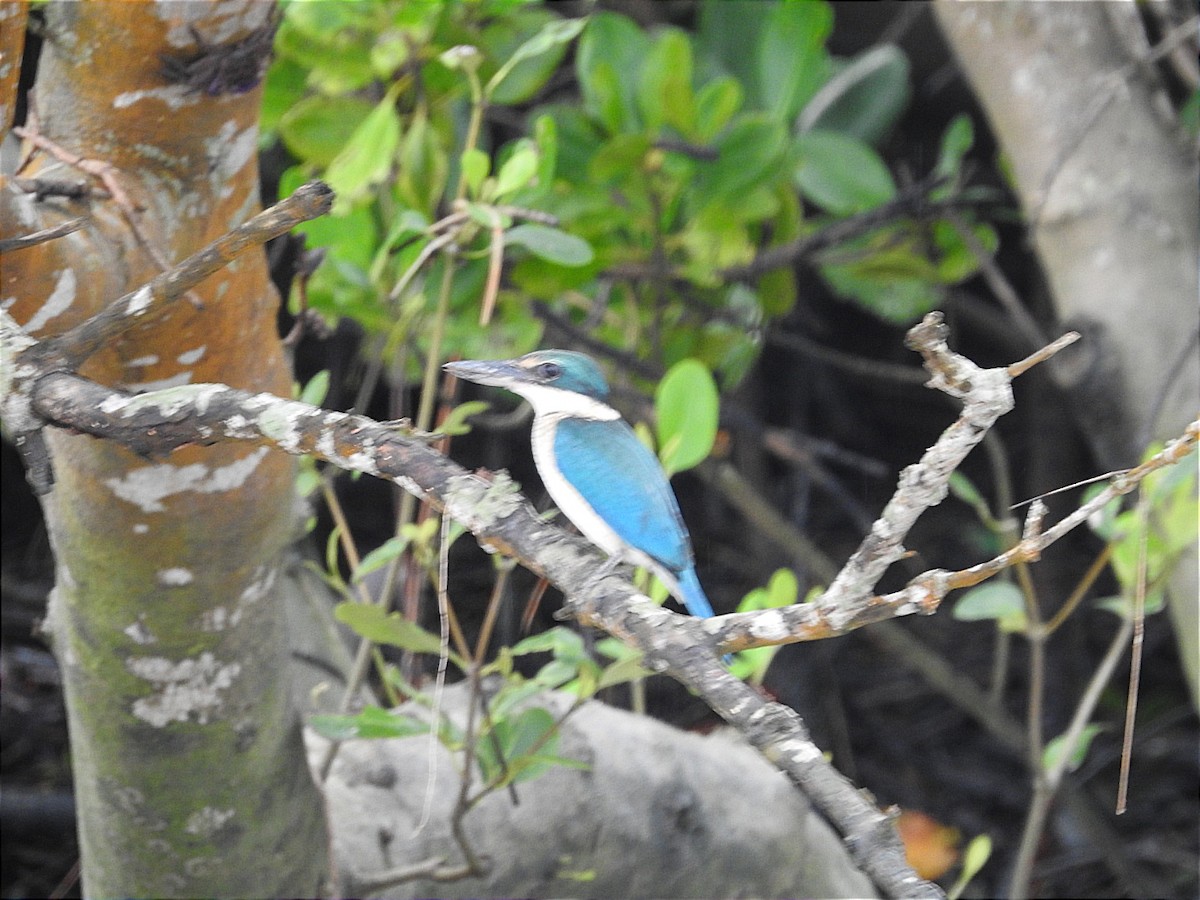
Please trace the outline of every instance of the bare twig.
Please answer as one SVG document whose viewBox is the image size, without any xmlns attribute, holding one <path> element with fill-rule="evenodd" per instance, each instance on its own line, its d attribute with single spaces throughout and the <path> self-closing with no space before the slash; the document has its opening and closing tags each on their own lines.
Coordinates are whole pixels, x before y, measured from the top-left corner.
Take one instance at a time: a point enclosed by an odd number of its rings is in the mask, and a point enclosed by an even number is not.
<svg viewBox="0 0 1200 900">
<path fill-rule="evenodd" d="M 432 857 L 420 862 L 377 873 L 367 877 L 346 878 L 346 890 L 353 896 L 363 896 L 380 893 L 405 882 L 426 878 L 440 882 L 460 880 L 473 874 L 468 866 L 446 866 L 444 857 Z"/>
<path fill-rule="evenodd" d="M 135 237 L 136 241 L 162 271 L 167 271 L 171 266 L 159 249 L 145 234 L 138 220 L 139 209 L 128 196 L 117 177 L 118 169 L 107 161 L 87 158 L 69 151 L 42 135 L 34 128 L 17 126 L 12 129 L 13 133 L 50 154 L 60 161 L 81 171 L 99 180 L 117 205 Z"/>
<path fill-rule="evenodd" d="M 1150 502 L 1146 493 L 1142 492 L 1138 504 L 1141 532 L 1138 550 L 1137 570 L 1132 615 L 1133 630 L 1131 650 L 1130 673 L 1127 696 L 1118 791 L 1115 807 L 1116 814 L 1123 814 L 1126 809 L 1129 775 L 1139 690 L 1144 635 L 1148 573 L 1149 514 Z"/>
<path fill-rule="evenodd" d="M 800 333 L 792 334 L 772 330 L 767 337 L 767 342 L 790 350 L 856 376 L 908 385 L 923 385 L 927 378 L 920 368 L 914 365 L 905 365 L 870 359 L 825 346 Z"/>
<path fill-rule="evenodd" d="M 1078 332 L 1071 331 L 1066 333 L 1044 347 L 1022 360 L 1008 366 L 1006 370 L 1010 377 L 1017 377 L 1034 366 L 1048 359 L 1063 349 L 1079 340 L 1081 336 Z"/>
<path fill-rule="evenodd" d="M 82 216 L 74 218 L 55 226 L 40 230 L 18 238 L 12 238 L 0 240 L 0 252 L 9 252 L 35 246 L 77 231 L 87 222 L 87 217 Z"/>
<path fill-rule="evenodd" d="M 1127 646 L 1133 630 L 1132 619 L 1126 619 L 1111 642 L 1105 656 L 1092 676 L 1063 738 L 1061 752 L 1049 766 L 1038 754 L 1036 761 L 1034 794 L 1027 817 L 1008 895 L 1014 899 L 1028 896 L 1029 883 L 1034 857 L 1052 800 L 1068 768 L 1073 751 L 1103 692 Z"/>
<path fill-rule="evenodd" d="M 727 281 L 751 281 L 770 271 L 791 266 L 808 259 L 818 252 L 868 233 L 905 216 L 918 215 L 929 218 L 971 205 L 973 201 L 961 196 L 935 200 L 929 198 L 928 193 L 944 183 L 944 179 L 932 178 L 912 185 L 892 200 L 877 207 L 836 221 L 813 233 L 801 237 L 788 243 L 767 248 L 748 263 L 727 268 L 720 273 L 721 279 Z"/>
<path fill-rule="evenodd" d="M 951 210 L 944 216 L 979 264 L 980 274 L 1019 332 L 1032 347 L 1040 346 L 1047 342 L 1045 334 L 997 263 L 994 254 L 988 250 L 978 238 L 968 222 L 955 211 Z"/>
<path fill-rule="evenodd" d="M 37 355 L 46 361 L 54 360 L 54 367 L 61 371 L 75 368 L 113 337 L 128 329 L 134 320 L 156 315 L 200 282 L 250 248 L 261 245 L 300 224 L 328 212 L 332 202 L 332 191 L 322 183 L 315 182 L 302 186 L 290 197 L 260 213 L 141 287 L 123 296 L 92 318 L 61 334 L 40 343 Z"/>
</svg>

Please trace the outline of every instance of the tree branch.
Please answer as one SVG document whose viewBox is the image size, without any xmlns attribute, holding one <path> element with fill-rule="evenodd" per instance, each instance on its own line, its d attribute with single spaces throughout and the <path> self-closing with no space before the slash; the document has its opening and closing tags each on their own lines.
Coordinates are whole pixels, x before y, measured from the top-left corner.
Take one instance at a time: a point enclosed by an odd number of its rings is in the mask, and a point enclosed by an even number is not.
<svg viewBox="0 0 1200 900">
<path fill-rule="evenodd" d="M 300 187 L 289 197 L 253 217 L 142 286 L 108 305 L 105 310 L 66 332 L 42 341 L 36 353 L 62 371 L 75 369 L 106 342 L 131 327 L 136 320 L 159 315 L 186 292 L 251 248 L 259 246 L 305 222 L 327 213 L 332 206 L 333 194 L 328 186 L 320 182 L 311 182 Z"/>
<path fill-rule="evenodd" d="M 624 638 L 644 651 L 648 666 L 671 675 L 697 693 L 804 791 L 842 834 L 855 861 L 889 897 L 938 895 L 936 887 L 919 880 L 907 865 L 890 817 L 825 761 L 794 710 L 769 701 L 725 671 L 718 660 L 725 651 L 827 637 L 894 616 L 933 612 L 949 590 L 974 585 L 1017 561 L 1035 559 L 1045 547 L 1082 522 L 1099 505 L 1134 488 L 1147 473 L 1182 458 L 1200 439 L 1200 421 L 1151 461 L 1118 476 L 1098 498 L 1045 531 L 1032 526 L 1018 546 L 991 561 L 957 572 L 932 569 L 892 595 L 874 596 L 871 589 L 890 564 L 903 555 L 903 538 L 920 513 L 945 497 L 950 474 L 1012 403 L 1008 369 L 981 369 L 948 349 L 942 318 L 933 314 L 909 332 L 909 345 L 923 354 L 932 385 L 964 400 L 963 414 L 900 480 L 900 487 L 857 552 L 819 601 L 783 609 L 723 616 L 701 622 L 657 607 L 617 574 L 590 585 L 599 557 L 594 547 L 542 521 L 502 472 L 490 477 L 469 473 L 427 446 L 423 438 L 360 416 L 324 410 L 268 394 L 252 394 L 216 384 L 197 384 L 139 395 L 109 389 L 73 374 L 55 371 L 36 377 L 26 371 L 32 414 L 51 423 L 119 441 L 144 454 L 160 454 L 173 447 L 231 439 L 269 443 L 289 453 L 311 455 L 343 468 L 389 479 L 467 526 L 485 547 L 511 555 L 564 589 L 570 599 L 565 614 Z M 19 343 L 24 336 L 0 313 L 0 334 Z"/>
<path fill-rule="evenodd" d="M 5 253 L 34 246 L 64 236 L 80 229 L 87 221 L 86 217 L 80 216 L 66 221 L 56 226 L 45 228 L 20 237 L 0 240 L 0 253 Z"/>
</svg>

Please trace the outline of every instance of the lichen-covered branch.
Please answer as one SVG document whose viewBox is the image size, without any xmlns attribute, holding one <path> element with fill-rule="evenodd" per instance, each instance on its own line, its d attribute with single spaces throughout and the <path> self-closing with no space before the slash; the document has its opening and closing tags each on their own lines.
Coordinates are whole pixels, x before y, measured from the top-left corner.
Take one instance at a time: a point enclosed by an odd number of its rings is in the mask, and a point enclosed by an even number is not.
<svg viewBox="0 0 1200 900">
<path fill-rule="evenodd" d="M 895 496 L 849 566 L 820 601 L 780 610 L 722 616 L 705 622 L 676 615 L 651 603 L 617 575 L 585 590 L 596 563 L 592 548 L 540 519 L 507 478 L 469 473 L 430 448 L 422 436 L 359 416 L 323 410 L 268 394 L 252 394 L 216 384 L 188 386 L 135 396 L 106 388 L 74 375 L 53 372 L 34 382 L 32 410 L 48 421 L 119 441 L 145 454 L 191 443 L 205 444 L 230 439 L 269 443 L 290 453 L 311 455 L 343 468 L 390 479 L 468 526 L 484 546 L 515 556 L 562 587 L 570 597 L 569 614 L 631 641 L 645 652 L 648 664 L 686 683 L 805 791 L 842 833 L 856 861 L 888 896 L 929 895 L 933 888 L 917 879 L 905 863 L 888 816 L 826 762 L 792 709 L 770 702 L 723 670 L 718 661 L 722 651 L 827 637 L 902 614 L 933 612 L 950 590 L 973 585 L 1019 560 L 1034 560 L 1045 547 L 1085 520 L 1090 510 L 1131 489 L 1150 471 L 1179 460 L 1196 446 L 1200 422 L 1153 459 L 1115 478 L 1105 492 L 1083 508 L 1048 528 L 1032 528 L 1016 547 L 996 559 L 956 572 L 933 570 L 915 578 L 904 590 L 881 596 L 871 593 L 872 584 L 903 551 L 903 537 L 920 512 L 944 498 L 949 474 L 1011 403 L 1006 369 L 982 370 L 946 349 L 944 325 L 934 316 L 913 330 L 909 341 L 926 356 L 933 384 L 964 399 L 964 414 L 902 478 Z"/>
</svg>

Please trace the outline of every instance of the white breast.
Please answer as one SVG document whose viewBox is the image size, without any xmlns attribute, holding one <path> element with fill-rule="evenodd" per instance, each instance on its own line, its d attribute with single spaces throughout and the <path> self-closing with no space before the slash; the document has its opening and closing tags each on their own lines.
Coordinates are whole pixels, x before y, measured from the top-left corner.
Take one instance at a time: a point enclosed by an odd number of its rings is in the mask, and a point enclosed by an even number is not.
<svg viewBox="0 0 1200 900">
<path fill-rule="evenodd" d="M 565 477 L 557 464 L 553 448 L 554 433 L 559 415 L 535 415 L 531 437 L 532 450 L 538 471 L 548 492 L 561 512 L 574 524 L 587 539 L 611 556 L 616 556 L 631 563 L 657 571 L 663 568 L 644 553 L 625 544 L 613 529 L 602 519 L 574 486 Z"/>
</svg>

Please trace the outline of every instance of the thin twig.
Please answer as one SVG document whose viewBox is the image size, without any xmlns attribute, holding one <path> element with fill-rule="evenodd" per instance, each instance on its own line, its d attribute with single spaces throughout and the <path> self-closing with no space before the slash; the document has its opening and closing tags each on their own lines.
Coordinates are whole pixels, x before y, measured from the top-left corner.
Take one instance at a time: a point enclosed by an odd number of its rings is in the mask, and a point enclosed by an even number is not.
<svg viewBox="0 0 1200 900">
<path fill-rule="evenodd" d="M 1052 357 L 1063 349 L 1079 340 L 1081 336 L 1078 332 L 1072 331 L 1064 334 L 1039 350 L 1031 354 L 1022 360 L 1009 365 L 1006 370 L 1010 376 L 1015 378 L 1034 366 Z"/>
<path fill-rule="evenodd" d="M 332 204 L 333 192 L 321 182 L 313 182 L 302 186 L 290 197 L 253 217 L 139 288 L 124 295 L 93 317 L 61 334 L 41 342 L 35 350 L 35 358 L 55 361 L 51 367 L 60 370 L 76 368 L 106 343 L 129 328 L 134 320 L 156 315 L 200 282 L 251 248 L 259 246 L 304 222 L 327 213 Z"/>
<path fill-rule="evenodd" d="M 1069 766 L 1075 747 L 1118 663 L 1123 655 L 1133 630 L 1132 618 L 1126 618 L 1110 644 L 1104 657 L 1091 678 L 1067 730 L 1062 736 L 1061 750 L 1051 766 L 1047 767 L 1042 759 L 1037 760 L 1034 795 L 1027 816 L 1008 894 L 1014 900 L 1027 897 L 1034 859 L 1052 800 Z"/>
<path fill-rule="evenodd" d="M 440 636 L 440 649 L 433 693 L 428 742 L 426 788 L 421 817 L 414 829 L 413 834 L 419 834 L 430 820 L 435 796 L 438 754 L 436 749 L 449 656 L 450 629 L 449 624 L 449 603 L 447 589 L 448 577 L 449 519 L 443 515 L 439 524 L 438 581 L 436 592 L 439 614 Z"/>
<path fill-rule="evenodd" d="M 12 238 L 0 240 L 0 254 L 35 246 L 77 231 L 88 221 L 88 217 L 80 216 L 64 222 L 58 225 L 40 230 L 18 238 Z"/>
<path fill-rule="evenodd" d="M 346 886 L 356 895 L 361 896 L 378 894 L 403 883 L 423 878 L 441 882 L 459 880 L 474 874 L 468 866 L 446 867 L 444 857 L 433 857 L 419 862 L 374 874 L 368 877 L 355 876 L 347 879 L 350 883 Z"/>
<path fill-rule="evenodd" d="M 104 186 L 119 209 L 134 235 L 137 242 L 163 273 L 172 267 L 156 245 L 152 243 L 144 232 L 138 220 L 139 209 L 124 190 L 117 177 L 118 169 L 107 161 L 87 158 L 69 151 L 42 135 L 33 128 L 17 126 L 12 129 L 13 133 L 37 147 L 46 151 L 60 161 L 98 179 Z"/>
<path fill-rule="evenodd" d="M 1030 346 L 1037 347 L 1046 344 L 1046 335 L 1030 313 L 1028 308 L 996 262 L 995 255 L 984 246 L 970 226 L 957 211 L 951 210 L 944 215 L 979 264 L 980 273 L 990 289 L 1020 333 L 1028 342 Z"/>
<path fill-rule="evenodd" d="M 1144 634 L 1146 597 L 1148 576 L 1149 512 L 1150 501 L 1147 492 L 1142 491 L 1138 505 L 1138 516 L 1141 532 L 1138 549 L 1137 569 L 1132 613 L 1133 627 L 1130 666 L 1120 770 L 1115 811 L 1117 815 L 1124 814 L 1127 805 L 1128 785 L 1140 679 Z"/>
</svg>

